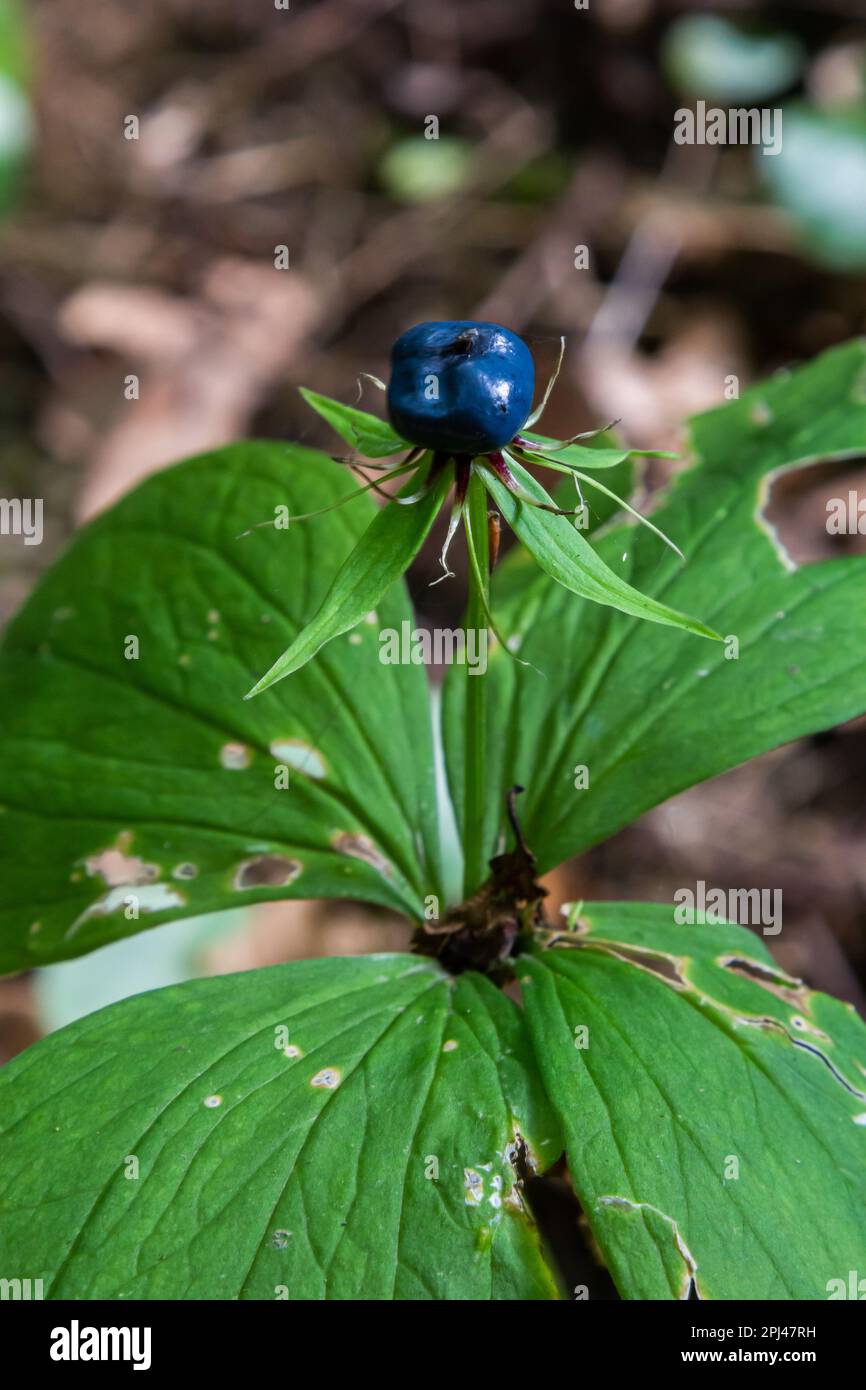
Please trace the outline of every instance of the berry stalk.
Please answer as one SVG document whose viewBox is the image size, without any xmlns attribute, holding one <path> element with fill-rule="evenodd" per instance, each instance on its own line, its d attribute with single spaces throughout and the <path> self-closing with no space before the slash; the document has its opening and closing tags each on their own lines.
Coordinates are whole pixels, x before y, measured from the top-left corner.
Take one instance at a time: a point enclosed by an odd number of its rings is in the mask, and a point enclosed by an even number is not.
<svg viewBox="0 0 866 1390">
<path fill-rule="evenodd" d="M 465 666 L 467 686 L 465 738 L 465 759 L 464 900 L 477 890 L 487 877 L 490 848 L 485 844 L 486 764 L 486 675 L 471 675 L 469 665 Z M 466 622 L 469 630 L 486 629 L 489 606 L 489 575 L 488 504 L 487 494 L 480 476 L 474 469 L 469 481 L 465 514 L 479 564 L 479 574 L 469 565 L 469 593 Z"/>
</svg>

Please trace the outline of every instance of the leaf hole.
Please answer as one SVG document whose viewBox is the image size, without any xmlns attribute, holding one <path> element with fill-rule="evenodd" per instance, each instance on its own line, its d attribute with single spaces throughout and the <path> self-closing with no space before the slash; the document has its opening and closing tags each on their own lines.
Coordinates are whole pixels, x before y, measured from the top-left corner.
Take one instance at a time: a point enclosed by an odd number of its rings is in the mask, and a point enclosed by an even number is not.
<svg viewBox="0 0 866 1390">
<path fill-rule="evenodd" d="M 255 858 L 242 862 L 236 870 L 233 887 L 237 890 L 244 890 L 262 887 L 284 887 L 291 883 L 301 872 L 303 867 L 300 861 L 281 855 L 260 855 Z"/>
<path fill-rule="evenodd" d="M 768 476 L 763 483 L 759 504 L 758 519 L 769 533 L 789 568 L 845 555 L 866 554 L 866 491 L 863 462 L 846 460 L 843 465 L 813 464 L 800 468 L 786 468 Z M 862 506 L 858 517 L 858 501 Z"/>
<path fill-rule="evenodd" d="M 786 975 L 782 971 L 747 957 L 729 956 L 724 955 L 718 958 L 717 963 L 731 972 L 758 985 L 798 1010 L 809 1013 L 810 997 L 808 990 L 802 981 Z"/>
</svg>

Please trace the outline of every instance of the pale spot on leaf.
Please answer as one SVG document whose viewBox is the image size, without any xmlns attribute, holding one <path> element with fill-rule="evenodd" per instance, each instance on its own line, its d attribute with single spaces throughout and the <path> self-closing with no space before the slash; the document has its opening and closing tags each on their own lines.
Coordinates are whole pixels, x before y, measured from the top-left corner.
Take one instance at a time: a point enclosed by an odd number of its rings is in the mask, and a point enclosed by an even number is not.
<svg viewBox="0 0 866 1390">
<path fill-rule="evenodd" d="M 220 763 L 226 770 L 243 770 L 249 766 L 251 758 L 250 750 L 245 744 L 232 742 L 222 746 L 220 750 Z"/>
<path fill-rule="evenodd" d="M 340 1070 L 336 1068 L 324 1068 L 317 1073 L 311 1078 L 310 1085 L 315 1088 L 332 1089 L 336 1089 L 339 1085 L 342 1078 Z"/>
<path fill-rule="evenodd" d="M 484 1185 L 482 1175 L 472 1168 L 465 1168 L 464 1173 L 464 1188 L 466 1205 L 478 1205 L 482 1201 Z"/>
<path fill-rule="evenodd" d="M 393 876 L 393 868 L 389 862 L 368 836 L 360 834 L 352 834 L 348 832 L 340 832 L 332 839 L 332 843 L 337 852 L 356 858 L 367 863 L 381 874 L 389 877 Z"/>
<path fill-rule="evenodd" d="M 275 739 L 270 744 L 270 751 L 275 759 L 308 776 L 318 779 L 326 777 L 326 766 L 323 756 L 314 748 L 300 739 Z"/>
<path fill-rule="evenodd" d="M 100 876 L 107 886 L 137 885 L 151 882 L 160 877 L 160 869 L 158 865 L 146 863 L 139 857 L 128 854 L 127 851 L 132 841 L 130 832 L 120 832 L 114 846 L 90 856 L 84 860 L 84 865 L 89 876 Z"/>
</svg>

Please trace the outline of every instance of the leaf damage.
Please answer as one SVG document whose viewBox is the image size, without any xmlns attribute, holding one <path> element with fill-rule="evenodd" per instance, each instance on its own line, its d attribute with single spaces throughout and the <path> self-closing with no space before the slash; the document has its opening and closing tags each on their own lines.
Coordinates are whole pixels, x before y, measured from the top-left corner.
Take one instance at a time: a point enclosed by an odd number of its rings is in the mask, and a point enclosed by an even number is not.
<svg viewBox="0 0 866 1390">
<path fill-rule="evenodd" d="M 866 1093 L 847 1078 L 829 1054 L 835 1039 L 814 1020 L 814 1001 L 820 997 L 801 980 L 788 974 L 773 963 L 757 959 L 742 952 L 723 952 L 712 957 L 712 966 L 765 991 L 795 1012 L 782 1017 L 760 1012 L 749 1012 L 709 989 L 702 973 L 708 962 L 697 957 L 617 940 L 614 936 L 595 936 L 592 918 L 584 912 L 581 902 L 564 906 L 562 910 L 568 921 L 568 930 L 564 932 L 537 931 L 537 943 L 541 950 L 586 950 L 617 959 L 634 968 L 653 975 L 701 1010 L 713 1009 L 725 1017 L 732 1028 L 756 1028 L 778 1032 L 793 1046 L 816 1057 L 847 1092 L 859 1100 L 866 1100 Z M 741 931 L 736 924 L 720 924 Z"/>
<path fill-rule="evenodd" d="M 775 966 L 771 967 L 750 957 L 724 954 L 716 958 L 717 964 L 771 992 L 784 1002 L 806 1013 L 810 1011 L 811 992 L 800 979 L 790 976 Z"/>
<path fill-rule="evenodd" d="M 332 838 L 332 845 L 338 853 L 352 857 L 366 863 L 386 877 L 393 877 L 394 870 L 391 863 L 368 836 L 357 832 L 339 832 Z"/>
<path fill-rule="evenodd" d="M 633 1200 L 620 1195 L 601 1195 L 596 1202 L 597 1209 L 605 1208 L 632 1214 L 640 1214 L 646 1221 L 652 1236 L 657 1239 L 660 1227 L 665 1228 L 684 1264 L 683 1276 L 678 1288 L 677 1299 L 684 1301 L 694 1298 L 700 1299 L 704 1298 L 697 1281 L 698 1263 L 681 1234 L 678 1222 L 649 1203 Z"/>
<path fill-rule="evenodd" d="M 82 863 L 89 877 L 101 877 L 106 887 L 132 886 L 150 883 L 161 877 L 161 870 L 158 865 L 149 863 L 129 852 L 133 842 L 132 831 L 124 830 L 117 835 L 114 845 L 96 852 L 85 858 Z"/>
<path fill-rule="evenodd" d="M 237 891 L 266 887 L 284 887 L 290 884 L 301 874 L 303 867 L 301 861 L 279 854 L 262 854 L 253 858 L 242 861 L 236 869 L 233 881 L 233 888 Z"/>
</svg>

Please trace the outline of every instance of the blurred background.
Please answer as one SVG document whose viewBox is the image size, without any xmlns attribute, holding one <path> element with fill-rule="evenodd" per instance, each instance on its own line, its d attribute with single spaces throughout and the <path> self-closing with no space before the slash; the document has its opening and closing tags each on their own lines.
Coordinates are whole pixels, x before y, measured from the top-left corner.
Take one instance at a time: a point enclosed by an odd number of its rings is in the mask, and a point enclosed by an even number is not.
<svg viewBox="0 0 866 1390">
<path fill-rule="evenodd" d="M 0 539 L 0 622 L 14 611 L 74 528 L 152 471 L 182 456 L 250 434 L 334 445 L 296 393 L 300 383 L 355 403 L 360 371 L 386 376 L 390 342 L 417 320 L 464 317 L 499 320 L 528 338 L 543 382 L 565 333 L 569 352 L 544 423 L 548 434 L 567 435 L 620 416 L 625 437 L 639 447 L 681 448 L 681 419 L 774 371 L 866 330 L 866 8 L 862 0 L 790 0 L 783 5 L 610 0 L 310 0 L 0 0 L 0 495 L 45 498 L 45 539 L 41 547 Z M 552 906 L 575 897 L 669 899 L 681 884 L 783 888 L 785 931 L 771 943 L 781 965 L 866 1010 L 866 857 L 863 852 L 866 720 L 782 749 L 675 799 L 551 878 Z M 191 975 L 316 954 L 403 946 L 406 926 L 355 907 L 297 903 L 172 925 L 34 976 L 0 982 L 0 1054 L 7 1057 L 44 1032 L 119 996 Z M 825 501 L 863 483 L 861 466 L 804 471 L 774 488 L 771 516 L 798 561 L 866 548 L 866 537 L 827 536 Z M 700 99 L 718 107 L 759 105 L 784 111 L 783 150 L 675 144 L 675 111 Z M 442 537 L 435 533 L 410 576 L 421 619 L 452 627 L 460 618 L 463 582 L 429 587 Z M 656 460 L 644 488 L 658 487 L 672 466 Z M 362 404 L 380 411 L 381 397 L 367 385 Z"/>
</svg>

